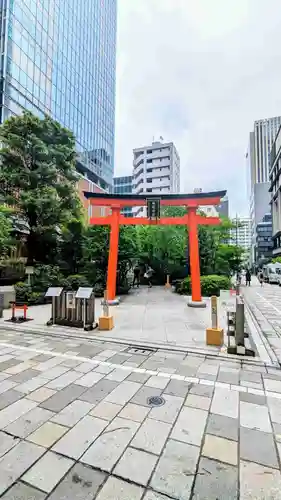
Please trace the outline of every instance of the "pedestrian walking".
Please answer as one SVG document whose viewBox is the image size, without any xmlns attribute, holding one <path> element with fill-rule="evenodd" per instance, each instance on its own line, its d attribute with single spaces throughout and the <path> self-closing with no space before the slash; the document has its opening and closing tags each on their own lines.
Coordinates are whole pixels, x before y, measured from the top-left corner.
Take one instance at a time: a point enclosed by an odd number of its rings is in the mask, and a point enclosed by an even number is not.
<svg viewBox="0 0 281 500">
<path fill-rule="evenodd" d="M 246 286 L 250 286 L 251 284 L 251 274 L 248 268 L 246 271 L 246 276 L 245 274 L 246 280 Z"/>
<path fill-rule="evenodd" d="M 151 279 L 154 271 L 153 270 L 150 266 L 147 266 L 146 271 L 144 275 L 144 276 L 147 280 L 148 284 L 148 287 L 151 288 L 152 286 L 152 284 Z"/>
<path fill-rule="evenodd" d="M 264 281 L 264 275 L 262 269 L 259 273 L 259 274 L 258 278 L 261 286 L 262 288 Z"/>
<path fill-rule="evenodd" d="M 134 274 L 133 283 L 132 287 L 133 286 L 134 287 L 136 283 L 137 287 L 138 289 L 140 285 L 140 267 L 138 263 L 137 263 L 134 268 L 133 271 Z"/>
</svg>

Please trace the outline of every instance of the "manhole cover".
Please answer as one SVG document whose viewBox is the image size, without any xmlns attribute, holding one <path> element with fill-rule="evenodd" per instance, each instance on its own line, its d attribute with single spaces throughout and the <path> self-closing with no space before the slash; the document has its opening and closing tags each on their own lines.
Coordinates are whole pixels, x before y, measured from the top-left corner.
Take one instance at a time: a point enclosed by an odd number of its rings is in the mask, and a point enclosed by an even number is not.
<svg viewBox="0 0 281 500">
<path fill-rule="evenodd" d="M 165 399 L 159 396 L 152 396 L 147 399 L 147 402 L 149 406 L 161 406 L 165 404 Z"/>
<path fill-rule="evenodd" d="M 157 351 L 155 349 L 151 349 L 138 347 L 130 347 L 124 351 L 131 354 L 139 354 L 145 356 L 147 356 L 152 353 Z"/>
</svg>

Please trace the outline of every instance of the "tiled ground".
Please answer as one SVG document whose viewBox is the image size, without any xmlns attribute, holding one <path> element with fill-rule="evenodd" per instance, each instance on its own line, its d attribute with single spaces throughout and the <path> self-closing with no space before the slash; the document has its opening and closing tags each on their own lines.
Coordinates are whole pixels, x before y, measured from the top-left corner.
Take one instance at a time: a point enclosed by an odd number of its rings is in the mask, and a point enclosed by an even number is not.
<svg viewBox="0 0 281 500">
<path fill-rule="evenodd" d="M 129 352 L 124 345 L 55 338 L 1 331 L 0 342 L 0 497 L 6 500 L 67 500 L 118 500 L 255 499 L 281 499 L 280 457 L 281 449 L 281 371 L 252 362 L 191 355 L 163 350 L 151 353 Z M 163 396 L 163 406 L 151 407 L 148 403 L 148 397 Z"/>
</svg>

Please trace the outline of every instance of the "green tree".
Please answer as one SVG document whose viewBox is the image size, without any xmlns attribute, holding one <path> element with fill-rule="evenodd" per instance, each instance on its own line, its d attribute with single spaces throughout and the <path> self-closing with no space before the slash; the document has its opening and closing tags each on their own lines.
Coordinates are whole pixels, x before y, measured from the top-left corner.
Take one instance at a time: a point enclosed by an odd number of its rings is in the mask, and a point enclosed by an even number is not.
<svg viewBox="0 0 281 500">
<path fill-rule="evenodd" d="M 0 128 L 0 138 L 2 145 L 0 152 L 0 182 L 5 185 L 4 195 L 6 203 L 17 208 L 20 215 L 26 222 L 29 228 L 29 233 L 27 237 L 27 251 L 29 263 L 40 262 L 48 262 L 48 255 L 57 252 L 57 243 L 60 225 L 65 223 L 69 218 L 70 214 L 77 210 L 77 201 L 76 184 L 77 176 L 75 168 L 75 139 L 72 133 L 46 115 L 42 120 L 27 111 L 23 115 L 9 118 Z"/>
<path fill-rule="evenodd" d="M 11 231 L 12 231 L 11 210 L 10 210 L 6 207 L 2 205 L 0 205 L 0 257 L 2 258 L 6 256 L 9 249 L 12 244 Z"/>
</svg>

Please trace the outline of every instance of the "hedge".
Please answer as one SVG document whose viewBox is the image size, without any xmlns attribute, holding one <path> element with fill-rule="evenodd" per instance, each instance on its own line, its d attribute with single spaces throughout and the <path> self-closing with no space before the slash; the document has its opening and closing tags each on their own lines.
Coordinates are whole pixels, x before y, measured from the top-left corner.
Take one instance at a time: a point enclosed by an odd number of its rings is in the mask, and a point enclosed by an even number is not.
<svg viewBox="0 0 281 500">
<path fill-rule="evenodd" d="M 201 290 L 202 296 L 208 297 L 213 295 L 220 296 L 220 290 L 225 290 L 231 288 L 231 281 L 228 277 L 224 276 L 214 275 L 201 276 Z M 175 291 L 180 294 L 185 295 L 191 295 L 191 279 L 192 278 L 188 277 L 181 282 L 176 284 Z"/>
</svg>

